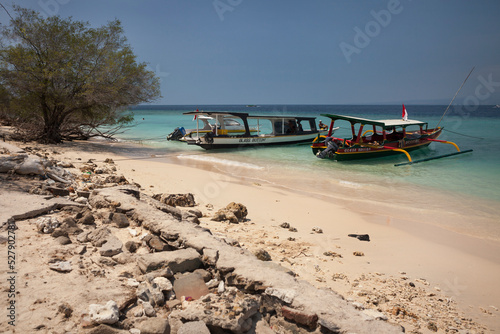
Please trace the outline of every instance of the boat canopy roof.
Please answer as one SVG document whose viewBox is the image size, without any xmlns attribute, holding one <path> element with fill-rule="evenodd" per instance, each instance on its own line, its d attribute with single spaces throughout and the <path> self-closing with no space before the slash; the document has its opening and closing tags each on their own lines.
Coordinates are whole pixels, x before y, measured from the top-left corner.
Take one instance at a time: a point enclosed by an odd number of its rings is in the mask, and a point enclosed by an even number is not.
<svg viewBox="0 0 500 334">
<path fill-rule="evenodd" d="M 371 125 L 379 126 L 384 129 L 391 128 L 398 126 L 406 127 L 412 125 L 419 125 L 417 126 L 427 125 L 427 122 L 425 122 L 414 120 L 391 119 L 387 120 L 372 120 L 363 118 L 347 116 L 330 114 L 321 114 L 321 116 L 327 117 L 333 120 L 343 120 L 348 121 L 352 124 L 356 124 Z"/>
<path fill-rule="evenodd" d="M 247 118 L 250 119 L 267 119 L 271 120 L 290 119 L 295 119 L 299 121 L 302 120 L 313 120 L 317 117 L 299 116 L 295 116 L 285 115 L 281 116 L 265 115 L 251 115 L 251 117 L 248 113 L 232 112 L 210 111 L 195 111 L 191 112 L 186 112 L 182 114 L 189 115 L 205 115 L 210 116 L 225 115 L 229 115 L 242 118 L 243 119 Z"/>
</svg>

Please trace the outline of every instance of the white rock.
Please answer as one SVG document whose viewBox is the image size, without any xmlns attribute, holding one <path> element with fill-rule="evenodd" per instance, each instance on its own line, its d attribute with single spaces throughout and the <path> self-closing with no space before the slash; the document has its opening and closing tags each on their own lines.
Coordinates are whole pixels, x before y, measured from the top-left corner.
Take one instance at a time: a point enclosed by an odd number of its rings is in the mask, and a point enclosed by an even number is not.
<svg viewBox="0 0 500 334">
<path fill-rule="evenodd" d="M 127 281 L 127 285 L 133 287 L 138 287 L 140 284 L 136 279 L 130 278 Z"/>
<path fill-rule="evenodd" d="M 218 286 L 218 290 L 217 290 L 219 294 L 222 294 L 225 290 L 225 286 L 224 281 L 220 281 L 219 285 Z"/>
<path fill-rule="evenodd" d="M 219 285 L 219 283 L 218 279 L 214 278 L 214 279 L 209 280 L 211 281 L 206 282 L 206 284 L 209 289 L 212 288 L 213 288 Z"/>
<path fill-rule="evenodd" d="M 161 291 L 171 291 L 173 288 L 172 284 L 170 280 L 164 277 L 157 277 L 153 279 L 153 283 L 155 283 Z"/>
<path fill-rule="evenodd" d="M 74 200 L 77 203 L 82 204 L 86 204 L 88 201 L 88 199 L 84 197 L 79 197 Z"/>
<path fill-rule="evenodd" d="M 132 237 L 136 237 L 138 234 L 137 230 L 129 228 L 128 229 L 128 230 L 130 234 Z"/>
<path fill-rule="evenodd" d="M 139 329 L 133 328 L 128 331 L 132 334 L 141 334 L 141 331 Z"/>
<path fill-rule="evenodd" d="M 367 309 L 362 312 L 362 313 L 370 319 L 381 320 L 388 320 L 388 317 L 384 314 L 375 310 L 371 309 Z"/>
<path fill-rule="evenodd" d="M 111 300 L 104 305 L 94 304 L 89 305 L 89 313 L 91 321 L 96 324 L 113 324 L 119 321 L 119 311 L 117 303 Z"/>
<path fill-rule="evenodd" d="M 60 262 L 49 264 L 49 268 L 56 271 L 61 272 L 68 272 L 72 271 L 71 263 L 68 261 L 60 261 Z"/>
<path fill-rule="evenodd" d="M 271 287 L 267 288 L 266 287 L 265 294 L 269 295 L 274 296 L 283 301 L 286 303 L 291 304 L 296 296 L 296 292 L 294 290 L 286 289 L 269 288 Z"/>
<path fill-rule="evenodd" d="M 47 234 L 53 233 L 54 229 L 60 226 L 60 222 L 54 217 L 44 217 L 37 220 L 36 223 L 38 231 Z"/>
</svg>

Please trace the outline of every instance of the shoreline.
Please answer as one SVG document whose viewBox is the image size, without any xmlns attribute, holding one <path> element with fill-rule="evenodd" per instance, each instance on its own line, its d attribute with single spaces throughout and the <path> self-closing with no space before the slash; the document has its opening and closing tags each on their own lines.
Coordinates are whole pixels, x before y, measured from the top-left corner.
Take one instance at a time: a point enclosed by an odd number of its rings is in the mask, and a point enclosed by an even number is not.
<svg viewBox="0 0 500 334">
<path fill-rule="evenodd" d="M 374 212 L 376 205 L 366 206 L 364 198 L 354 188 L 347 201 L 333 203 L 321 198 L 322 194 L 301 194 L 295 188 L 293 181 L 287 185 L 266 184 L 247 177 L 243 179 L 222 174 L 224 171 L 207 163 L 197 162 L 198 168 L 188 167 L 189 162 L 185 161 L 175 165 L 175 153 L 165 161 L 161 158 L 134 160 L 128 160 L 130 156 L 119 153 L 125 160 L 116 162 L 120 171 L 127 177 L 153 192 L 168 192 L 177 193 L 192 192 L 200 206 L 211 204 L 217 207 L 222 207 L 233 201 L 247 205 L 250 219 L 263 228 L 288 222 L 306 237 L 313 226 L 320 226 L 331 241 L 325 242 L 322 249 L 316 250 L 317 255 L 329 250 L 328 244 L 339 239 L 354 251 L 360 250 L 370 255 L 370 264 L 364 266 L 362 271 L 385 272 L 394 276 L 404 271 L 415 278 L 424 278 L 458 302 L 459 307 L 490 327 L 500 329 L 496 302 L 500 299 L 500 288 L 495 285 L 500 273 L 500 239 L 491 240 L 450 230 L 448 225 L 432 224 L 417 216 L 405 217 L 405 208 L 387 205 L 385 209 L 395 210 L 388 213 Z M 346 236 L 351 233 L 368 234 L 372 237 L 371 243 L 363 243 Z M 169 177 L 164 181 L 158 179 L 163 175 L 181 175 L 179 181 Z M 119 144 L 111 146 L 111 151 L 118 152 L 127 151 Z M 325 215 L 333 212 L 334 223 L 325 222 Z M 344 271 L 357 272 L 353 262 Z M 480 309 L 493 310 L 494 318 Z M 460 217 L 451 212 L 451 219 Z M 391 258 L 392 264 L 385 263 L 387 258 Z M 420 209 L 409 206 L 411 212 Z M 136 171 L 148 170 L 147 174 Z M 487 285 L 489 292 L 484 291 Z"/>
<path fill-rule="evenodd" d="M 299 273 L 299 277 L 319 287 L 330 288 L 355 301 L 363 301 L 362 295 L 356 294 L 360 282 L 367 286 L 374 285 L 374 289 L 382 286 L 377 277 L 395 277 L 402 280 L 422 280 L 427 283 L 421 287 L 437 293 L 440 291 L 449 298 L 457 302 L 459 310 L 491 330 L 500 330 L 499 315 L 496 303 L 500 298 L 500 289 L 497 285 L 497 279 L 500 275 L 500 241 L 487 240 L 455 232 L 415 217 L 404 218 L 404 208 L 399 208 L 399 212 L 376 212 L 372 206 L 366 206 L 362 196 L 356 197 L 356 189 L 351 193 L 348 201 L 331 201 L 331 197 L 319 194 L 304 193 L 292 186 L 260 182 L 250 178 L 239 179 L 233 176 L 225 175 L 209 164 L 196 162 L 204 168 L 188 167 L 186 161 L 175 164 L 176 159 L 150 158 L 130 158 L 131 151 L 147 152 L 147 148 L 120 143 L 74 143 L 52 146 L 71 162 L 105 158 L 112 155 L 118 169 L 130 182 L 138 182 L 146 193 L 193 193 L 199 209 L 206 212 L 208 204 L 218 208 L 233 202 L 243 203 L 248 209 L 248 222 L 235 225 L 218 223 L 202 218 L 202 226 L 210 229 L 215 233 L 223 233 L 237 240 L 250 249 L 258 246 L 267 248 L 275 260 Z M 370 235 L 371 242 L 365 242 L 346 236 L 352 233 Z M 290 232 L 279 226 L 286 221 L 299 232 Z M 335 252 L 341 254 L 342 258 L 324 256 L 325 252 Z M 322 228 L 323 234 L 313 233 L 312 227 Z M 296 245 L 288 245 L 287 238 L 297 239 Z M 359 278 L 374 275 L 369 283 Z M 352 252 L 364 252 L 364 257 L 353 256 Z M 298 253 L 288 254 L 288 246 Z M 353 210 L 361 204 L 363 210 Z"/>
</svg>

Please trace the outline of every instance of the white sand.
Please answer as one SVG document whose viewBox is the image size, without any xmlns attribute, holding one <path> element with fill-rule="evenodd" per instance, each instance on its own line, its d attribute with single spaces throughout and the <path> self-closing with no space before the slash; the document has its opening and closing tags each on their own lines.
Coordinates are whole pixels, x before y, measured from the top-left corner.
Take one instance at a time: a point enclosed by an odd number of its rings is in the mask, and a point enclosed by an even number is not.
<svg viewBox="0 0 500 334">
<path fill-rule="evenodd" d="M 334 251 L 343 255 L 343 259 L 323 261 L 320 274 L 313 266 L 304 268 L 302 276 L 320 286 L 330 287 L 340 292 L 346 292 L 349 288 L 330 279 L 333 273 L 343 273 L 349 277 L 365 273 L 377 272 L 393 276 L 401 276 L 401 272 L 413 279 L 423 278 L 430 283 L 430 287 L 440 289 L 449 298 L 453 299 L 466 314 L 492 329 L 500 330 L 500 319 L 498 309 L 500 305 L 500 242 L 497 230 L 487 231 L 496 227 L 490 218 L 480 217 L 482 229 L 474 229 L 474 217 L 460 212 L 454 212 L 445 202 L 441 212 L 437 202 L 432 210 L 411 206 L 393 206 L 389 200 L 385 205 L 367 200 L 364 193 L 348 183 L 341 186 L 350 192 L 348 198 L 331 197 L 328 188 L 309 193 L 300 188 L 293 175 L 286 184 L 286 176 L 281 175 L 281 184 L 272 184 L 243 177 L 237 178 L 216 172 L 212 162 L 195 161 L 198 168 L 188 167 L 194 162 L 184 159 L 169 159 L 170 163 L 164 163 L 165 159 L 130 159 L 123 157 L 113 156 L 120 172 L 130 181 L 137 182 L 149 193 L 193 193 L 201 210 L 206 211 L 205 206 L 210 203 L 217 209 L 234 201 L 246 205 L 249 213 L 246 235 L 262 231 L 271 237 L 278 236 L 282 240 L 290 236 L 311 244 L 307 252 L 320 257 L 325 251 Z M 68 154 L 80 157 L 84 160 L 90 158 L 101 159 L 110 155 L 74 151 Z M 240 235 L 242 226 L 225 226 L 219 228 L 229 234 Z M 351 233 L 370 234 L 371 242 L 365 242 L 346 236 Z M 278 227 L 283 221 L 298 229 L 297 234 Z M 319 226 L 324 234 L 310 234 L 313 226 Z M 364 252 L 364 258 L 351 255 L 356 251 Z M 216 222 L 203 222 L 210 228 L 216 228 Z M 316 277 L 323 275 L 324 282 L 318 282 Z M 425 193 L 413 196 L 431 196 Z M 255 235 L 256 243 L 260 237 Z"/>
<path fill-rule="evenodd" d="M 384 203 L 368 200 L 365 193 L 345 179 L 336 189 L 345 189 L 345 194 L 331 193 L 331 188 L 318 186 L 316 192 L 309 191 L 296 182 L 296 175 L 281 175 L 277 184 L 246 177 L 235 177 L 217 172 L 211 161 L 198 161 L 194 163 L 188 159 L 168 158 L 169 164 L 162 158 L 131 159 L 123 154 L 134 150 L 115 144 L 68 143 L 54 148 L 71 161 L 85 161 L 91 158 L 102 162 L 106 158 L 113 158 L 120 173 L 130 181 L 140 184 L 146 193 L 193 193 L 200 209 L 208 215 L 212 211 L 206 206 L 210 204 L 217 210 L 231 202 L 240 202 L 248 208 L 248 222 L 234 225 L 202 219 L 202 224 L 216 233 L 224 233 L 237 239 L 249 249 L 263 248 L 269 251 L 273 259 L 291 268 L 303 278 L 318 286 L 332 288 L 347 297 L 358 301 L 352 281 L 364 274 L 378 273 L 374 276 L 394 277 L 412 280 L 422 279 L 428 282 L 427 290 L 441 291 L 446 297 L 456 301 L 459 309 L 469 317 L 493 330 L 500 331 L 500 288 L 498 284 L 500 277 L 500 242 L 494 229 L 490 234 L 487 228 L 496 226 L 489 216 L 479 218 L 481 229 L 473 229 L 474 218 L 471 214 L 464 218 L 443 204 L 443 211 L 439 211 L 439 202 L 430 210 L 413 206 L 392 205 L 390 199 Z M 370 234 L 371 242 L 365 242 L 346 236 L 351 233 Z M 286 221 L 299 232 L 291 232 L 278 226 Z M 334 258 L 322 255 L 327 251 L 339 253 L 343 258 Z M 322 235 L 311 232 L 315 225 L 323 230 Z M 353 252 L 363 252 L 365 256 L 354 256 Z M 371 283 L 376 291 L 376 278 Z M 254 166 L 232 167 L 252 169 Z M 347 278 L 334 280 L 333 275 L 341 277 Z M 454 219 L 464 223 L 451 224 Z M 429 194 L 413 194 L 418 197 Z M 290 236 L 296 241 L 287 241 Z M 195 164 L 198 168 L 188 167 Z"/>
</svg>

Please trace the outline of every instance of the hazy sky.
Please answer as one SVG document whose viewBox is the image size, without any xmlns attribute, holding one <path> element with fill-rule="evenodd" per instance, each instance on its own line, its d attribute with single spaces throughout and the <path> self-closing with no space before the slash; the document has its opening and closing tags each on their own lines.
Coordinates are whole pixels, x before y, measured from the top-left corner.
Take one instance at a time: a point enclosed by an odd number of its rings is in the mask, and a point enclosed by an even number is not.
<svg viewBox="0 0 500 334">
<path fill-rule="evenodd" d="M 17 0 L 16 4 L 34 9 L 46 15 L 57 15 L 87 21 L 96 27 L 116 18 L 122 22 L 127 38 L 139 60 L 147 63 L 162 80 L 162 98 L 154 104 L 353 104 L 378 103 L 449 103 L 472 67 L 477 67 L 457 98 L 468 104 L 500 104 L 500 1 L 438 0 L 357 0 L 135 0 Z M 2 25 L 8 22 L 8 16 L 2 10 L 0 17 Z M 8 9 L 13 1 L 0 0 Z"/>
</svg>

